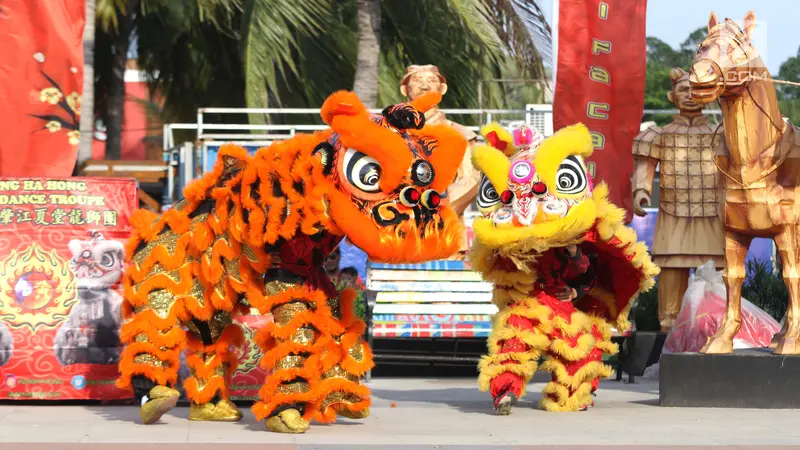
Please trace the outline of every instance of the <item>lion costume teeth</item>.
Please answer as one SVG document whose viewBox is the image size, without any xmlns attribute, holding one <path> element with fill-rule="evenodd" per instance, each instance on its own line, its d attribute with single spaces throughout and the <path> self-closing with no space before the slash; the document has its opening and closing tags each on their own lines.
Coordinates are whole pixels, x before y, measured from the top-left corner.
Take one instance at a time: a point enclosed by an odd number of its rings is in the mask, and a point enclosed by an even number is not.
<svg viewBox="0 0 800 450">
<path fill-rule="evenodd" d="M 566 127 L 537 146 L 517 147 L 511 140 L 513 135 L 495 123 L 483 128 L 482 132 L 490 144 L 473 150 L 473 165 L 484 174 L 477 203 L 484 217 L 475 219 L 473 226 L 476 238 L 469 257 L 474 269 L 495 285 L 493 299 L 499 308 L 488 343 L 489 354 L 480 361 L 479 387 L 483 391 L 490 391 L 499 413 L 510 413 L 509 399 L 521 397 L 528 382 L 538 368 L 552 372 L 552 380 L 545 388 L 541 407 L 549 411 L 577 411 L 592 406 L 591 393 L 597 389 L 599 379 L 610 375 L 611 369 L 602 363 L 602 353 L 615 354 L 618 348 L 610 342 L 612 322 L 620 332 L 629 329 L 627 317 L 631 302 L 638 294 L 650 289 L 659 270 L 652 262 L 644 244 L 636 241 L 636 233 L 624 224 L 624 211 L 608 202 L 606 184 L 594 185 L 583 160 L 592 154 L 591 135 L 583 124 Z"/>
<path fill-rule="evenodd" d="M 413 262 L 447 257 L 458 250 L 463 230 L 457 217 L 447 203 L 446 188 L 455 175 L 467 146 L 463 136 L 446 126 L 424 126 L 424 112 L 441 101 L 437 93 L 428 94 L 411 103 L 391 106 L 373 118 L 352 92 L 337 92 L 326 100 L 320 115 L 331 128 L 311 135 L 301 135 L 260 150 L 251 158 L 241 146 L 223 145 L 213 171 L 185 188 L 185 199 L 160 216 L 140 210 L 131 219 L 135 231 L 126 251 L 130 266 L 123 279 L 125 321 L 120 334 L 126 345 L 120 363 L 120 386 L 133 389 L 150 424 L 175 404 L 150 394 L 177 382 L 180 350 L 186 349 L 191 376 L 183 383 L 192 405 L 192 420 L 237 420 L 242 416 L 228 400 L 230 378 L 237 366 L 236 349 L 243 344 L 244 334 L 232 318 L 253 308 L 273 316 L 274 322 L 256 332 L 254 339 L 264 352 L 260 364 L 270 373 L 259 392 L 260 400 L 251 409 L 274 432 L 303 432 L 311 421 L 330 422 L 339 414 L 348 417 L 367 417 L 370 391 L 359 378 L 374 365 L 369 347 L 361 340 L 366 325 L 353 312 L 354 291 L 337 292 L 321 265 L 345 235 L 374 261 Z"/>
</svg>

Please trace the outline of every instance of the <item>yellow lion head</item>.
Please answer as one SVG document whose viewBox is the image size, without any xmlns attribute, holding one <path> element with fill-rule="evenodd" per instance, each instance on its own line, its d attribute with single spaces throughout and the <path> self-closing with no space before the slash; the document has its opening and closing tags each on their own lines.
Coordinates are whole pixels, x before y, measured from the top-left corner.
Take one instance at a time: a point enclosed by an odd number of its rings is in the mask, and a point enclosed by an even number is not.
<svg viewBox="0 0 800 450">
<path fill-rule="evenodd" d="M 591 228 L 597 218 L 600 205 L 606 210 L 609 205 L 607 199 L 608 190 L 603 183 L 595 186 L 584 161 L 592 152 L 591 136 L 583 123 L 564 128 L 545 140 L 537 147 L 520 148 L 501 145 L 506 151 L 487 145 L 482 145 L 473 150 L 473 165 L 484 174 L 480 187 L 477 204 L 484 217 L 476 219 L 473 225 L 477 240 L 488 247 L 497 248 L 528 243 L 538 250 L 570 243 Z M 511 134 L 499 132 L 497 125 L 490 125 L 481 130 L 485 135 L 493 132 L 502 141 Z"/>
</svg>

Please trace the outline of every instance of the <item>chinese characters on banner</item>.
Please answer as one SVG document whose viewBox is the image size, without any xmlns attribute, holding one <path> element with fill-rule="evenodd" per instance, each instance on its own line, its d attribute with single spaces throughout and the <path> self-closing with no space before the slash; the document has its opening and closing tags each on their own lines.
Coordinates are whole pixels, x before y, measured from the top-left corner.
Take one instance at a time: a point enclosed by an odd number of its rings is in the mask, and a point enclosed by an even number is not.
<svg viewBox="0 0 800 450">
<path fill-rule="evenodd" d="M 124 269 L 124 246 L 132 231 L 130 218 L 137 204 L 136 180 L 115 178 L 24 179 L 0 178 L 0 399 L 127 399 L 133 394 L 115 387 L 120 352 L 121 298 L 120 282 Z M 253 331 L 271 322 L 271 317 L 249 315 L 238 319 L 248 338 L 241 353 L 239 369 L 232 379 L 232 398 L 254 399 L 266 373 L 257 366 L 261 352 L 252 342 Z"/>
<path fill-rule="evenodd" d="M 0 135 L 0 177 L 63 177 L 72 174 L 80 135 L 79 128 L 84 61 L 83 48 L 83 35 L 85 20 L 85 0 L 2 0 L 0 4 L 0 52 L 2 56 L 2 69 L 0 73 L 0 122 L 3 131 Z"/>
<path fill-rule="evenodd" d="M 137 203 L 137 190 L 135 180 L 92 178 L 46 179 L 42 178 L 0 178 L 0 325 L 0 399 L 111 399 L 128 398 L 131 394 L 114 387 L 120 350 L 121 292 L 119 284 L 124 267 L 124 244 L 131 232 L 130 217 Z"/>
<path fill-rule="evenodd" d="M 599 181 L 605 181 L 609 186 L 611 202 L 627 210 L 626 223 L 632 219 L 632 204 L 630 179 L 633 168 L 631 149 L 633 139 L 639 131 L 643 111 L 646 62 L 646 47 L 645 24 L 646 0 L 559 0 L 556 81 L 553 114 L 554 130 L 580 122 L 586 125 L 592 133 L 594 152 L 588 163 L 590 173 Z"/>
</svg>

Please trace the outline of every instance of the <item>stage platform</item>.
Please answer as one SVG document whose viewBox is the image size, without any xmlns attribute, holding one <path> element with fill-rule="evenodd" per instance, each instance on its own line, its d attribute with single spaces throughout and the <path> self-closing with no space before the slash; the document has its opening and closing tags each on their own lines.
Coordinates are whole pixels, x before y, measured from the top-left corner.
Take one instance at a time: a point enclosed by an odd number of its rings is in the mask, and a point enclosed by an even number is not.
<svg viewBox="0 0 800 450">
<path fill-rule="evenodd" d="M 660 395 L 659 402 L 661 406 L 685 407 L 748 408 L 771 409 L 789 409 L 800 408 L 800 391 L 799 387 L 800 363 L 800 355 L 785 356 L 773 354 L 772 349 L 735 350 L 733 354 L 721 355 L 707 355 L 698 353 L 662 354 L 660 361 Z"/>
</svg>

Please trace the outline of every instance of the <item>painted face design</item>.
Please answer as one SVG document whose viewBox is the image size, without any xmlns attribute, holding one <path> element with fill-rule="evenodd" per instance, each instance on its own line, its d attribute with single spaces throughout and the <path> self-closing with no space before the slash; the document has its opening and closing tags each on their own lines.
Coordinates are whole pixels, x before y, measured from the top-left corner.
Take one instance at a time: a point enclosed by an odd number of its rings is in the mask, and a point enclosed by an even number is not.
<svg viewBox="0 0 800 450">
<path fill-rule="evenodd" d="M 591 196 L 593 186 L 582 158 L 577 155 L 570 155 L 561 162 L 557 172 L 554 186 L 548 186 L 540 177 L 534 165 L 535 150 L 531 149 L 520 152 L 512 158 L 507 181 L 507 190 L 498 195 L 487 178 L 483 178 L 479 189 L 478 205 L 495 224 L 512 224 L 516 226 L 528 226 L 548 222 L 566 217 L 572 208 Z"/>
</svg>

